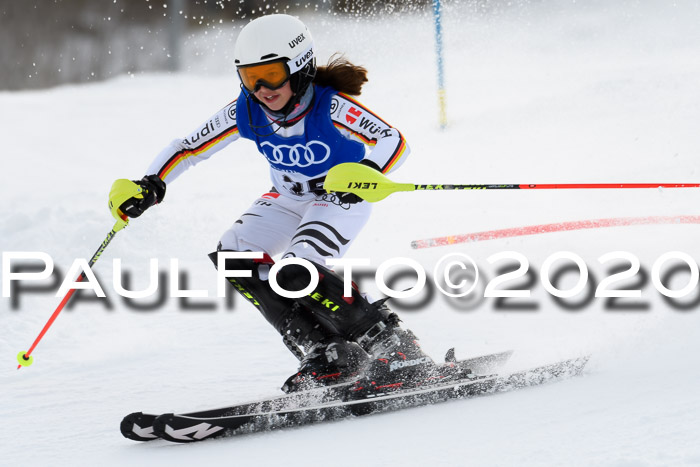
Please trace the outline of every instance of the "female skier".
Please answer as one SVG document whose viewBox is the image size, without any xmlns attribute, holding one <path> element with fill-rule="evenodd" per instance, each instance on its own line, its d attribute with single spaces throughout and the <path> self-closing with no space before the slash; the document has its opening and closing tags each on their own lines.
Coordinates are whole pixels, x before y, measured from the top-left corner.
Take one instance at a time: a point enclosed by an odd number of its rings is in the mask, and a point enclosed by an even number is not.
<svg viewBox="0 0 700 467">
<path fill-rule="evenodd" d="M 235 46 L 235 63 L 241 83 L 239 98 L 226 106 L 185 139 L 175 140 L 155 158 L 143 179 L 133 182 L 132 192 L 120 199 L 110 198 L 128 217 L 136 217 L 163 200 L 167 186 L 188 168 L 204 160 L 240 138 L 252 139 L 269 163 L 273 188 L 261 197 L 222 235 L 216 252 L 209 256 L 218 268 L 229 270 L 252 270 L 252 278 L 228 278 L 234 287 L 258 308 L 268 322 L 282 335 L 285 343 L 302 360 L 299 369 L 283 383 L 283 391 L 290 392 L 324 384 L 350 381 L 361 376 L 377 385 L 404 384 L 408 379 L 416 382 L 433 375 L 434 363 L 421 351 L 412 333 L 399 327 L 399 318 L 381 302 L 371 303 L 354 288 L 351 297 L 343 297 L 343 280 L 324 266 L 326 259 L 342 257 L 368 220 L 372 206 L 352 193 L 324 193 L 323 180 L 330 167 L 347 162 L 363 163 L 385 174 L 401 166 L 410 150 L 401 134 L 349 95 L 359 95 L 366 78 L 366 70 L 339 58 L 317 69 L 312 35 L 301 21 L 289 15 L 272 15 L 253 20 L 242 29 Z M 320 281 L 312 294 L 298 299 L 285 298 L 273 292 L 267 279 L 275 255 L 308 259 L 318 271 Z M 293 263 L 282 268 L 276 278 L 280 286 L 289 291 L 304 289 L 311 279 L 308 269 Z M 219 252 L 263 252 L 262 259 L 229 258 L 219 265 Z"/>
</svg>

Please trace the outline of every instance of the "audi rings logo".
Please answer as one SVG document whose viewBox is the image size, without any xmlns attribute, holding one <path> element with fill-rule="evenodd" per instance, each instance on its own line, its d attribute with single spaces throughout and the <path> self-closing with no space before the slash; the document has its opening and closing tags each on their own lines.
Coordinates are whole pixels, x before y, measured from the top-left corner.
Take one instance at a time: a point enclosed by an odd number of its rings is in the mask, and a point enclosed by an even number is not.
<svg viewBox="0 0 700 467">
<path fill-rule="evenodd" d="M 262 149 L 269 145 L 272 151 L 264 151 L 266 156 L 272 164 L 276 164 L 289 167 L 294 167 L 305 168 L 314 165 L 321 164 L 329 159 L 331 152 L 330 147 L 321 141 L 310 141 L 305 145 L 301 144 L 289 145 L 274 145 L 268 142 L 263 142 L 261 145 Z"/>
</svg>

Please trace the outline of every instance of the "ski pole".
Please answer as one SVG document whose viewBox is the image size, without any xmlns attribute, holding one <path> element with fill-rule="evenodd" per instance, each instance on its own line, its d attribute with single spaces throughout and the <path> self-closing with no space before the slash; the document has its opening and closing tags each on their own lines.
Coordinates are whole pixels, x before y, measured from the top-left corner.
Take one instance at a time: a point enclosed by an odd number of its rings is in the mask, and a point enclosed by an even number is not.
<svg viewBox="0 0 700 467">
<path fill-rule="evenodd" d="M 652 188 L 695 188 L 700 187 L 700 183 L 590 183 L 556 184 L 441 184 L 424 185 L 394 182 L 379 172 L 367 166 L 356 163 L 344 163 L 333 167 L 328 173 L 323 186 L 327 192 L 352 192 L 368 202 L 376 202 L 384 199 L 392 193 L 404 191 L 465 190 L 494 190 L 523 189 L 629 189 Z"/>
<path fill-rule="evenodd" d="M 128 180 L 120 179 L 113 184 L 109 199 L 120 200 L 114 204 L 111 200 L 109 206 L 116 221 L 113 227 L 87 265 L 91 268 L 95 264 L 111 241 L 116 234 L 118 232 L 128 225 L 128 217 L 122 213 L 119 209 L 121 202 L 130 196 Z M 27 352 L 22 351 L 18 354 L 17 359 L 19 364 L 17 368 L 18 370 L 22 367 L 30 366 L 33 362 L 32 354 L 35 349 L 71 297 L 77 289 L 71 289 L 67 293 L 57 307 Z M 84 272 L 77 278 L 76 282 L 80 282 L 87 277 Z"/>
<path fill-rule="evenodd" d="M 73 294 L 78 289 L 71 289 L 66 294 L 45 325 L 27 352 L 23 351 L 18 354 L 17 359 L 19 364 L 17 370 L 24 366 L 30 366 L 33 362 L 32 353 L 47 332 Z M 117 221 L 114 226 L 93 256 L 90 260 L 88 264 L 90 268 L 95 264 L 118 231 L 125 227 L 129 223 L 126 219 L 122 221 Z M 77 278 L 76 282 L 80 282 L 86 277 L 84 272 Z"/>
</svg>

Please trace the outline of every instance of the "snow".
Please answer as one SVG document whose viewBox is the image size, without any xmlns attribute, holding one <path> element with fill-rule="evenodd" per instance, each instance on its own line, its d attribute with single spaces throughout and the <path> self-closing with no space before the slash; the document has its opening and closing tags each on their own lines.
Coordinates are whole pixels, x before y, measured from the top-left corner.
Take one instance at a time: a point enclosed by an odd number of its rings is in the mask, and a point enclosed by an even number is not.
<svg viewBox="0 0 700 467">
<path fill-rule="evenodd" d="M 63 312 L 36 351 L 34 366 L 16 372 L 15 355 L 29 346 L 60 300 L 49 293 L 23 293 L 17 310 L 8 298 L 0 298 L 0 440 L 0 465 L 180 465 L 216 463 L 305 465 L 323 460 L 336 465 L 591 465 L 614 466 L 700 465 L 700 319 L 696 305 L 686 312 L 671 307 L 648 280 L 632 279 L 619 285 L 641 289 L 645 309 L 614 311 L 599 297 L 577 311 L 563 310 L 544 289 L 537 276 L 548 255 L 569 250 L 584 259 L 597 283 L 611 273 L 597 258 L 620 249 L 637 255 L 647 275 L 663 252 L 680 251 L 699 259 L 698 225 L 652 225 L 546 234 L 412 251 L 410 240 L 535 224 L 616 217 L 697 214 L 698 189 L 490 191 L 395 194 L 375 206 L 375 214 L 347 257 L 370 257 L 374 267 L 394 257 L 408 257 L 421 263 L 429 273 L 446 253 L 464 253 L 475 259 L 486 283 L 504 263 L 488 264 L 487 257 L 506 250 L 526 255 L 535 279 L 530 286 L 536 310 L 498 310 L 494 299 L 482 299 L 472 308 L 450 302 L 438 293 L 421 311 L 398 310 L 405 322 L 420 337 L 426 351 L 437 358 L 455 345 L 458 357 L 515 348 L 512 370 L 591 352 L 593 356 L 584 377 L 512 393 L 303 428 L 181 446 L 159 442 L 139 444 L 123 439 L 117 429 L 123 415 L 135 411 L 189 411 L 274 394 L 296 364 L 277 336 L 246 302 L 235 296 L 233 310 L 216 298 L 216 275 L 206 254 L 213 250 L 221 233 L 268 187 L 267 168 L 251 143 L 239 142 L 186 174 L 169 188 L 167 201 L 117 235 L 95 267 L 110 303 L 83 300 Z M 449 4 L 444 21 L 449 128 L 439 130 L 432 21 L 428 14 L 346 21 L 340 17 L 307 16 L 322 58 L 340 50 L 370 70 L 370 81 L 360 100 L 404 132 L 413 150 L 410 160 L 391 178 L 416 183 L 698 182 L 700 49 L 699 8 L 695 2 L 531 2 L 486 12 L 462 3 Z M 230 57 L 231 37 L 220 33 L 210 41 L 213 52 L 190 59 L 190 71 L 178 75 L 150 74 L 35 92 L 0 93 L 0 117 L 5 165 L 0 186 L 0 241 L 4 252 L 41 251 L 48 253 L 64 275 L 76 257 L 90 258 L 112 226 L 106 196 L 114 178 L 139 178 L 155 154 L 173 138 L 184 136 L 238 94 Z M 121 258 L 136 290 L 147 286 L 150 257 L 166 272 L 172 257 L 188 275 L 188 288 L 208 290 L 210 310 L 183 310 L 175 298 L 151 311 L 136 309 L 113 292 L 111 259 Z M 371 276 L 362 281 L 363 289 L 380 296 Z M 672 288 L 681 288 L 689 279 L 680 273 Z M 576 282 L 573 273 L 559 287 Z"/>
</svg>

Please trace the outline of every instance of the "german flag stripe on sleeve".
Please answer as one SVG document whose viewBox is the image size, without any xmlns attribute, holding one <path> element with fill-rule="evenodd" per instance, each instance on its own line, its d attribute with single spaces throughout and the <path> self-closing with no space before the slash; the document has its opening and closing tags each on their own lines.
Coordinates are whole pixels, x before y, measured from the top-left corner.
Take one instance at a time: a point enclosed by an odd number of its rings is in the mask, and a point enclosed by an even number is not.
<svg viewBox="0 0 700 467">
<path fill-rule="evenodd" d="M 157 175 L 164 180 L 175 167 L 183 161 L 190 157 L 199 155 L 207 151 L 222 141 L 231 136 L 239 132 L 237 125 L 234 126 L 212 139 L 193 149 L 186 149 L 178 152 L 171 157 L 160 170 Z"/>
<path fill-rule="evenodd" d="M 370 139 L 360 133 L 355 131 L 339 122 L 333 121 L 334 126 L 338 129 L 346 131 L 350 133 L 354 137 L 358 139 L 365 144 L 371 146 L 375 146 L 378 140 L 375 138 Z"/>
<path fill-rule="evenodd" d="M 406 142 L 402 134 L 399 131 L 400 141 L 398 146 L 385 166 L 381 170 L 382 173 L 386 173 L 391 170 L 391 169 L 402 156 L 405 152 L 407 147 Z"/>
</svg>

